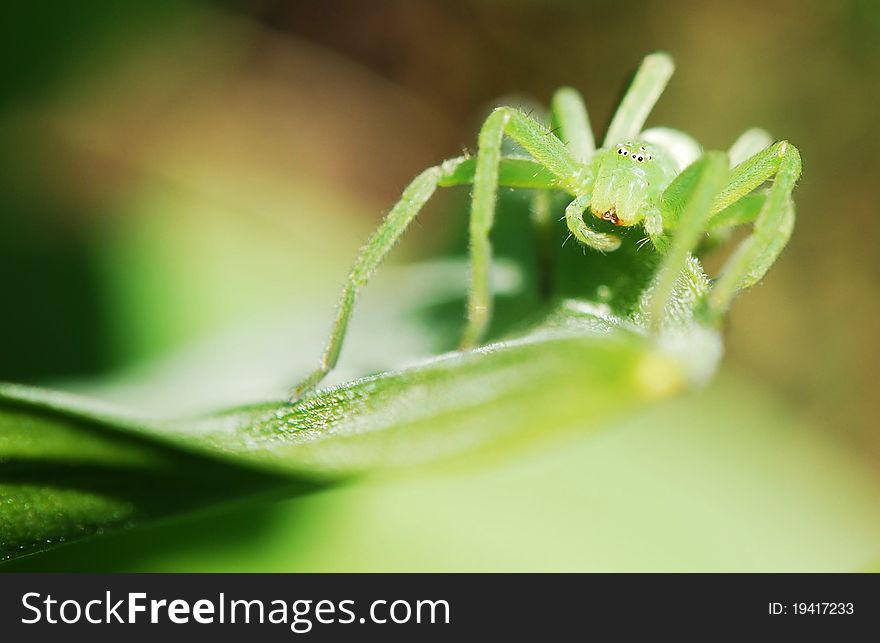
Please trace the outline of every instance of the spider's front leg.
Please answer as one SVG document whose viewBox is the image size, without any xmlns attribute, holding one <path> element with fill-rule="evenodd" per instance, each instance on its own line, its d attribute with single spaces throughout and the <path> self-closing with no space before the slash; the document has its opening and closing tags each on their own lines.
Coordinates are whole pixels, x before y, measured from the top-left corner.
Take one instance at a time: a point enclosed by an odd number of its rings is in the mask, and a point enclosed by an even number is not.
<svg viewBox="0 0 880 643">
<path fill-rule="evenodd" d="M 441 167 L 432 167 L 422 172 L 406 188 L 397 204 L 392 208 L 373 235 L 364 246 L 352 267 L 342 293 L 328 342 L 319 362 L 319 366 L 296 386 L 289 397 L 291 402 L 298 400 L 302 395 L 317 386 L 336 365 L 358 293 L 405 230 L 435 191 L 442 176 Z"/>
<path fill-rule="evenodd" d="M 499 182 L 499 168 L 503 136 L 507 135 L 525 149 L 533 159 L 555 177 L 556 181 L 552 187 L 577 195 L 583 190 L 589 168 L 576 160 L 570 150 L 548 129 L 519 110 L 508 107 L 498 107 L 490 114 L 479 133 L 469 230 L 470 236 L 470 287 L 468 292 L 467 319 L 461 342 L 461 348 L 469 348 L 478 344 L 485 336 L 491 317 L 491 296 L 489 280 L 492 252 L 489 236 L 494 220 Z M 588 155 L 593 151 L 585 148 L 584 153 Z"/>
<path fill-rule="evenodd" d="M 572 235 L 580 242 L 601 252 L 610 252 L 616 250 L 620 245 L 621 241 L 617 236 L 597 231 L 588 226 L 584 220 L 584 214 L 589 207 L 591 196 L 588 191 L 579 196 L 567 206 L 565 213 L 566 224 Z"/>
<path fill-rule="evenodd" d="M 581 167 L 570 155 L 563 144 L 548 130 L 519 111 L 508 108 L 498 108 L 488 118 L 480 133 L 480 150 L 476 159 L 466 158 L 451 159 L 438 166 L 427 169 L 413 180 L 363 248 L 354 263 L 345 284 L 329 338 L 317 368 L 297 385 L 291 395 L 291 401 L 295 401 L 318 384 L 336 365 L 358 293 L 381 263 L 438 187 L 474 184 L 470 226 L 471 234 L 471 288 L 468 300 L 468 318 L 463 346 L 474 345 L 481 339 L 489 320 L 490 293 L 488 284 L 491 253 L 488 236 L 494 217 L 496 193 L 498 184 L 515 188 L 572 190 L 578 179 Z M 505 132 L 528 151 L 535 160 L 523 158 L 502 158 L 500 154 L 501 137 Z"/>
</svg>

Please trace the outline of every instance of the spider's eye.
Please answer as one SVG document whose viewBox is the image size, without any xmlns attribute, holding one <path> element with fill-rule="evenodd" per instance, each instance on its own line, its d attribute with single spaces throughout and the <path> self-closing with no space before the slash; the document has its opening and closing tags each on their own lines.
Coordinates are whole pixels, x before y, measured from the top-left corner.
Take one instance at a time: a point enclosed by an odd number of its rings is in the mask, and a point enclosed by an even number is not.
<svg viewBox="0 0 880 643">
<path fill-rule="evenodd" d="M 641 155 L 640 154 L 637 158 L 638 161 L 641 162 L 644 160 L 643 156 Z"/>
</svg>

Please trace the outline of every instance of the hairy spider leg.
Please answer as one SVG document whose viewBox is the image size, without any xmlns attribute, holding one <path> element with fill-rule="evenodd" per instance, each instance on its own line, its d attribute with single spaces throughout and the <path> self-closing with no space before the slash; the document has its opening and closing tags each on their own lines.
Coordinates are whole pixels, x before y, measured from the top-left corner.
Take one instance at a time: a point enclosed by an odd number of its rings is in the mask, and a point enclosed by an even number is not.
<svg viewBox="0 0 880 643">
<path fill-rule="evenodd" d="M 574 159 L 582 164 L 588 164 L 595 152 L 595 142 L 587 110 L 581 94 L 571 87 L 563 87 L 555 92 L 551 104 L 554 132 L 558 127 L 558 136 L 566 146 Z"/>
<path fill-rule="evenodd" d="M 498 107 L 487 118 L 478 135 L 478 149 L 474 179 L 469 229 L 470 247 L 470 286 L 468 291 L 467 318 L 460 346 L 465 349 L 477 345 L 485 336 L 491 317 L 491 296 L 489 278 L 492 256 L 489 234 L 493 224 L 497 200 L 502 139 L 506 134 L 525 149 L 531 157 L 556 177 L 557 183 L 553 188 L 566 191 L 576 196 L 583 191 L 589 168 L 578 162 L 563 143 L 547 128 L 519 110 L 509 107 Z"/>
<path fill-rule="evenodd" d="M 476 159 L 459 157 L 423 171 L 407 187 L 397 202 L 361 250 L 346 280 L 328 341 L 317 368 L 296 386 L 291 395 L 291 401 L 295 401 L 318 384 L 336 365 L 358 293 L 438 187 L 474 184 L 471 216 L 471 259 L 472 283 L 469 296 L 468 319 L 465 334 L 477 341 L 488 322 L 489 298 L 488 277 L 491 249 L 488 243 L 488 234 L 494 217 L 495 197 L 498 185 L 516 188 L 575 190 L 582 167 L 570 155 L 563 144 L 543 126 L 517 110 L 501 107 L 493 111 L 482 128 L 480 136 L 480 151 Z M 500 139 L 504 132 L 525 148 L 534 158 L 500 158 Z M 484 141 L 492 141 L 488 148 Z"/>
<path fill-rule="evenodd" d="M 592 193 L 587 192 L 579 196 L 566 207 L 565 214 L 566 223 L 572 235 L 582 243 L 601 252 L 610 252 L 616 250 L 621 244 L 620 238 L 615 235 L 599 232 L 587 225 L 584 219 L 584 215 L 590 205 Z"/>
<path fill-rule="evenodd" d="M 705 242 L 706 248 L 714 247 L 726 242 L 731 238 L 733 230 L 736 226 L 753 223 L 765 201 L 767 195 L 763 192 L 755 191 L 745 196 L 719 212 L 715 212 L 710 219 Z M 769 133 L 759 128 L 752 128 L 742 133 L 727 151 L 731 167 L 736 166 L 773 144 L 773 140 Z"/>
<path fill-rule="evenodd" d="M 595 151 L 595 142 L 589 116 L 582 95 L 572 87 L 562 87 L 555 92 L 551 102 L 552 131 L 560 138 L 576 161 L 585 167 L 589 164 Z M 554 227 L 555 219 L 552 209 L 552 200 L 550 192 L 542 189 L 534 192 L 531 198 L 530 218 L 535 231 L 537 263 L 539 280 L 539 291 L 542 297 L 548 297 L 551 291 L 551 264 L 555 249 Z"/>
<path fill-rule="evenodd" d="M 562 87 L 555 92 L 551 102 L 552 131 L 557 135 L 577 162 L 584 166 L 588 166 L 595 152 L 595 141 L 588 113 L 582 95 L 572 87 Z M 553 213 L 551 193 L 545 190 L 539 190 L 534 192 L 531 198 L 531 221 L 535 231 L 539 289 L 542 298 L 549 296 L 551 291 L 551 262 L 556 249 L 554 233 L 555 218 Z"/>
<path fill-rule="evenodd" d="M 634 77 L 610 124 L 602 147 L 608 148 L 620 142 L 638 137 L 648 116 L 665 88 L 674 71 L 674 63 L 671 57 L 663 52 L 658 52 L 645 57 Z"/>
<path fill-rule="evenodd" d="M 386 216 L 378 228 L 362 248 L 351 269 L 341 295 L 330 336 L 317 368 L 298 384 L 291 393 L 290 402 L 296 401 L 305 393 L 315 387 L 336 365 L 351 316 L 357 294 L 414 218 L 434 192 L 438 184 L 441 173 L 440 167 L 431 167 L 420 174 L 405 188 L 400 199 Z"/>
<path fill-rule="evenodd" d="M 800 154 L 796 147 L 787 141 L 780 141 L 753 156 L 735 167 L 727 184 L 712 209 L 717 212 L 742 198 L 765 181 L 772 178 L 773 183 L 755 219 L 751 235 L 742 241 L 722 268 L 718 279 L 708 296 L 708 306 L 711 316 L 718 318 L 728 309 L 732 300 L 737 293 L 757 283 L 766 273 L 782 251 L 790 238 L 795 220 L 795 210 L 791 195 L 801 172 L 801 161 Z"/>
<path fill-rule="evenodd" d="M 651 302 L 652 326 L 658 324 L 671 296 L 675 280 L 684 268 L 688 255 L 694 251 L 701 240 L 703 233 L 736 225 L 754 223 L 753 232 L 737 248 L 723 267 L 719 277 L 709 294 L 707 302 L 710 317 L 717 319 L 728 309 L 734 295 L 759 281 L 778 257 L 791 235 L 795 216 L 791 195 L 801 170 L 800 153 L 791 143 L 782 140 L 767 148 L 765 134 L 760 130 L 752 130 L 743 135 L 730 150 L 739 157 L 755 149 L 760 150 L 730 170 L 720 188 L 712 196 L 707 207 L 704 201 L 705 192 L 698 195 L 698 186 L 705 180 L 707 157 L 726 156 L 719 152 L 709 152 L 683 171 L 667 188 L 661 200 L 664 220 L 673 230 L 672 246 L 664 258 Z M 770 178 L 775 180 L 767 195 L 752 192 Z M 699 199 L 703 209 L 699 210 L 692 204 Z"/>
</svg>

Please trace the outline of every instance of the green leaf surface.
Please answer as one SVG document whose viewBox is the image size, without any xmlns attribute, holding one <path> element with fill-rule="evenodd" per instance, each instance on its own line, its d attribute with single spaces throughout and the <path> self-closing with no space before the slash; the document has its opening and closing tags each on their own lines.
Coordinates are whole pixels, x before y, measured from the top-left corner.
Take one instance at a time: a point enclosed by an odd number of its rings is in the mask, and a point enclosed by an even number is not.
<svg viewBox="0 0 880 643">
<path fill-rule="evenodd" d="M 469 352 L 448 354 L 408 369 L 363 378 L 319 392 L 296 405 L 276 402 L 236 409 L 197 419 L 163 422 L 141 420 L 67 395 L 12 385 L 0 386 L 0 556 L 6 559 L 101 532 L 268 493 L 296 494 L 355 474 L 463 457 L 568 429 L 584 429 L 687 387 L 693 367 L 675 351 L 651 341 L 636 325 L 613 317 L 600 307 L 569 300 L 534 331 Z"/>
<path fill-rule="evenodd" d="M 870 457 L 847 446 L 751 377 L 726 369 L 705 390 L 676 397 L 610 422 L 597 431 L 573 431 L 496 459 L 449 460 L 422 467 L 372 475 L 294 498 L 251 502 L 208 515 L 187 517 L 112 534 L 9 563 L 4 569 L 18 571 L 155 572 L 608 571 L 877 571 L 880 518 L 880 480 Z"/>
</svg>

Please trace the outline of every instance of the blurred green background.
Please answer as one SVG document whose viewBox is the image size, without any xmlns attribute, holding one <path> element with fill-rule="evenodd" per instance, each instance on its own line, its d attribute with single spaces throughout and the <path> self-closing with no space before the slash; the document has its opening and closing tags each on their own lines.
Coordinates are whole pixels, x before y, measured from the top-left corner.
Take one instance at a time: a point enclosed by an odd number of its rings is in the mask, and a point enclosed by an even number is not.
<svg viewBox="0 0 880 643">
<path fill-rule="evenodd" d="M 155 416 L 189 413 L 281 395 L 316 360 L 346 268 L 358 246 L 416 172 L 470 146 L 487 108 L 499 100 L 546 103 L 556 87 L 567 83 L 583 91 L 596 129 L 604 129 L 631 73 L 645 53 L 664 48 L 676 57 L 678 72 L 649 122 L 685 129 L 709 148 L 726 148 L 746 127 L 759 126 L 798 145 L 805 172 L 796 192 L 798 223 L 791 243 L 764 283 L 739 300 L 730 316 L 724 372 L 705 394 L 680 400 L 594 436 L 467 468 L 446 465 L 335 489 L 302 499 L 257 505 L 70 547 L 11 565 L 19 569 L 310 569 L 876 569 L 880 563 L 880 434 L 877 421 L 880 266 L 877 193 L 880 140 L 874 120 L 880 100 L 880 5 L 871 0 L 654 2 L 327 0 L 81 2 L 7 7 L 0 29 L 3 75 L 0 87 L 0 379 L 47 385 L 100 397 Z M 431 329 L 414 329 L 426 315 L 393 319 L 385 304 L 394 296 L 431 306 L 464 291 L 462 266 L 436 263 L 426 268 L 391 268 L 365 295 L 337 380 L 403 363 L 445 347 Z M 394 255 L 397 264 L 460 250 L 466 191 L 439 195 Z M 442 275 L 447 292 L 425 298 L 417 271 Z"/>
</svg>

